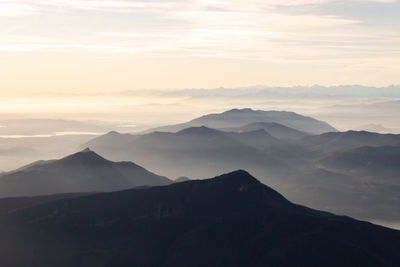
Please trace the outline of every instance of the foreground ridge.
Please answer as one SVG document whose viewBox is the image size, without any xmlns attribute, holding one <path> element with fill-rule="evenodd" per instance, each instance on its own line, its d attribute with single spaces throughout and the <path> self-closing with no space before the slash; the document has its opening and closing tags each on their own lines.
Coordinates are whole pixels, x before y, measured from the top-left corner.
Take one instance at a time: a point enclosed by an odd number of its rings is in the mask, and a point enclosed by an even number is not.
<svg viewBox="0 0 400 267">
<path fill-rule="evenodd" d="M 295 205 L 242 169 L 210 179 L 187 181 L 170 185 L 135 189 L 117 192 L 94 194 L 86 196 L 73 196 L 51 200 L 36 201 L 37 205 L 17 208 L 9 202 L 13 209 L 8 212 L 5 207 L 0 215 L 0 261 L 7 266 L 27 266 L 33 262 L 40 266 L 395 266 L 400 264 L 400 256 L 397 252 L 400 242 L 400 232 L 371 224 Z"/>
</svg>

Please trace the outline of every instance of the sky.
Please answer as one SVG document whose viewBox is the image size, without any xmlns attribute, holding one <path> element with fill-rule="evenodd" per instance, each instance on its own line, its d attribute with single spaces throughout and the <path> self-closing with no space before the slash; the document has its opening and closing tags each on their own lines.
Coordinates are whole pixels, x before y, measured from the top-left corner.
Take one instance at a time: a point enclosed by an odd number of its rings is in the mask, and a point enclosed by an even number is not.
<svg viewBox="0 0 400 267">
<path fill-rule="evenodd" d="M 271 86 L 361 84 L 375 86 L 384 86 L 400 83 L 400 2 L 393 0 L 233 0 L 5 0 L 0 0 L 0 96 L 22 96 L 26 97 L 44 94 L 109 93 L 130 90 L 156 89 L 160 90 L 191 88 L 237 87 L 261 84 Z"/>
</svg>

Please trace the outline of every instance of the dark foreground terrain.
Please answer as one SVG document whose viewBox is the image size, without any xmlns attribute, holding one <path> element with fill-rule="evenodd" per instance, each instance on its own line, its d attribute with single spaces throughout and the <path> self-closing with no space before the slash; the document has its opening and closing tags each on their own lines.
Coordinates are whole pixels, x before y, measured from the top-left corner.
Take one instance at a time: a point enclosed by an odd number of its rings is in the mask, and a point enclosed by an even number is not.
<svg viewBox="0 0 400 267">
<path fill-rule="evenodd" d="M 117 192 L 86 195 L 72 195 L 37 197 L 30 199 L 0 199 L 0 258 L 1 266 L 75 266 L 273 266 L 400 266 L 400 232 L 368 223 L 315 210 L 293 204 L 275 191 L 261 183 L 245 171 L 238 171 L 212 179 L 189 181 L 165 186 L 141 188 Z"/>
</svg>

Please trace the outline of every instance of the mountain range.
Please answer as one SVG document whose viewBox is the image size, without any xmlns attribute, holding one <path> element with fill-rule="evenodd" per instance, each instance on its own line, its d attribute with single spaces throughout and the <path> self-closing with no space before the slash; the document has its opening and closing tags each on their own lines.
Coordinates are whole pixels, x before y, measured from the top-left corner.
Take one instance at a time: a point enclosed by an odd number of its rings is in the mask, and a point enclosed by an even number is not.
<svg viewBox="0 0 400 267">
<path fill-rule="evenodd" d="M 398 250 L 400 243 L 400 232 L 349 218 L 311 209 L 291 203 L 278 193 L 261 183 L 245 171 L 237 171 L 211 179 L 182 182 L 167 186 L 133 189 L 125 191 L 78 196 L 68 196 L 40 201 L 35 197 L 36 205 L 31 206 L 18 205 L 0 214 L 0 260 L 4 266 L 77 266 L 219 266 L 398 266 L 400 262 Z"/>
<path fill-rule="evenodd" d="M 123 134 L 113 131 L 83 143 L 82 151 L 54 160 L 39 160 L 12 171 L 0 172 L 0 265 L 9 267 L 30 266 L 75 266 L 328 266 L 400 266 L 400 232 L 333 213 L 393 225 L 400 221 L 400 164 L 400 135 L 355 131 L 339 132 L 326 123 L 291 112 L 261 111 L 246 109 L 233 109 L 220 114 L 210 114 L 182 124 L 153 129 L 141 134 Z M 58 148 L 60 154 L 70 143 L 66 142 Z M 172 180 L 154 173 L 159 173 L 176 179 Z M 260 181 L 244 170 L 251 171 Z M 40 140 L 45 147 L 47 140 Z M 11 147 L 2 147 L 5 152 Z M 228 173 L 208 179 L 222 173 Z"/>
<path fill-rule="evenodd" d="M 270 134 L 265 128 L 271 128 L 271 124 L 261 123 L 250 123 L 240 127 L 217 130 L 205 127 L 190 127 L 176 133 L 156 132 L 139 135 L 120 134 L 113 132 L 94 139 L 85 145 L 114 160 L 126 160 L 136 162 L 140 165 L 171 177 L 186 176 L 192 178 L 202 178 L 212 176 L 239 168 L 250 170 L 263 182 L 285 194 L 289 199 L 311 207 L 371 220 L 376 219 L 390 221 L 400 220 L 400 206 L 398 205 L 400 188 L 398 178 L 399 172 L 395 153 L 387 153 L 380 159 L 382 167 L 378 170 L 366 167 L 360 171 L 360 166 L 370 166 L 376 151 L 384 151 L 386 146 L 399 147 L 400 135 L 382 134 L 361 131 L 333 132 L 316 135 L 306 134 L 285 126 L 274 124 L 272 129 L 282 129 L 281 134 Z M 376 150 L 368 150 L 369 156 L 355 156 L 359 162 L 348 160 L 355 153 L 351 150 L 372 145 Z M 330 162 L 345 162 L 350 165 L 345 168 L 334 167 Z M 254 130 L 249 132 L 245 129 Z"/>
<path fill-rule="evenodd" d="M 226 132 L 201 126 L 187 128 L 176 133 L 162 132 L 156 132 L 140 135 L 129 135 L 112 132 L 94 139 L 84 145 L 113 160 L 127 160 L 136 162 L 140 165 L 171 177 L 185 176 L 195 178 L 203 178 L 212 176 L 238 168 L 251 169 L 261 166 L 272 174 L 287 170 L 286 162 L 280 160 L 282 154 L 288 153 L 284 148 L 286 143 L 272 136 L 263 130 L 242 133 L 232 132 Z M 285 161 L 290 163 L 290 159 L 302 153 L 303 147 L 297 146 L 298 150 L 288 149 L 291 151 Z M 277 151 L 273 150 L 275 146 Z"/>
<path fill-rule="evenodd" d="M 251 170 L 262 182 L 283 193 L 292 201 L 315 208 L 368 220 L 400 221 L 399 193 L 400 189 L 397 151 L 400 143 L 399 135 L 374 133 L 362 131 L 334 132 L 313 135 L 276 123 L 256 122 L 244 121 L 242 126 L 216 129 L 203 126 L 186 128 L 177 132 L 152 132 L 145 134 L 123 134 L 112 132 L 93 139 L 83 146 L 94 150 L 78 153 L 79 157 L 86 155 L 83 160 L 74 160 L 67 164 L 67 158 L 75 158 L 75 154 L 58 161 L 48 161 L 36 162 L 16 171 L 0 174 L 0 196 L 18 196 L 63 193 L 112 191 L 131 188 L 137 186 L 150 186 L 172 183 L 166 178 L 157 175 L 136 171 L 145 168 L 172 178 L 187 177 L 191 179 L 211 177 L 237 169 Z M 231 110 L 226 113 L 240 113 L 244 119 L 253 110 Z M 92 151 L 96 152 L 111 160 L 106 160 Z M 87 155 L 96 159 L 92 162 Z"/>
</svg>

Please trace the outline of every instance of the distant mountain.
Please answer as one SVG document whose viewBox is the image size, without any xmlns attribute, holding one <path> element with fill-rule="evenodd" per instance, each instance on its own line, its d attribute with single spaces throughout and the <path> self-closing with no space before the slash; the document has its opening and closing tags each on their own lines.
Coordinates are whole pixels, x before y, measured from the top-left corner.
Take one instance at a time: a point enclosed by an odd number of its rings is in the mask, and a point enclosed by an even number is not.
<svg viewBox="0 0 400 267">
<path fill-rule="evenodd" d="M 85 145 L 114 160 L 127 160 L 136 162 L 141 165 L 171 177 L 187 176 L 192 177 L 208 177 L 240 167 L 253 169 L 261 165 L 264 170 L 268 170 L 270 175 L 287 169 L 286 163 L 281 162 L 275 154 L 273 148 L 284 142 L 276 139 L 263 130 L 243 133 L 229 133 L 201 126 L 203 127 L 191 127 L 175 133 L 157 132 L 141 135 L 119 135 L 113 132 L 94 139 Z M 290 158 L 301 152 L 301 148 L 284 159 L 290 163 Z M 281 154 L 287 153 L 280 150 Z"/>
<path fill-rule="evenodd" d="M 368 223 L 315 210 L 293 204 L 275 191 L 259 182 L 245 171 L 236 171 L 213 179 L 183 182 L 165 186 L 65 198 L 39 201 L 35 198 L 36 205 L 19 209 L 14 206 L 11 211 L 0 214 L 0 261 L 3 266 L 86 266 L 233 266 L 382 266 L 400 266 L 400 232 Z"/>
<path fill-rule="evenodd" d="M 228 131 L 232 131 L 241 133 L 245 132 L 261 130 L 264 130 L 272 136 L 279 139 L 293 140 L 297 140 L 305 137 L 309 135 L 307 133 L 290 128 L 281 124 L 277 123 L 256 122 L 239 127 L 227 128 L 222 130 Z"/>
<path fill-rule="evenodd" d="M 137 165 L 131 162 L 113 162 L 105 159 L 88 149 L 82 151 L 58 160 L 44 161 L 36 162 L 12 172 L 7 173 L 0 175 L 0 197 L 21 196 L 28 196 L 48 194 L 79 192 L 96 192 L 112 191 L 126 189 L 136 186 L 164 185 L 172 182 L 165 177 L 156 175 Z"/>
<path fill-rule="evenodd" d="M 397 130 L 395 129 L 391 129 L 387 128 L 380 124 L 375 124 L 371 123 L 371 124 L 362 125 L 355 128 L 356 130 L 372 132 L 387 134 L 388 133 L 393 133 Z"/>
<path fill-rule="evenodd" d="M 218 114 L 209 114 L 185 123 L 151 129 L 145 132 L 154 132 L 158 131 L 167 132 L 176 132 L 189 127 L 205 126 L 211 128 L 221 129 L 225 128 L 238 127 L 252 123 L 257 123 L 262 122 L 271 123 L 275 122 L 300 131 L 315 134 L 319 134 L 327 132 L 332 132 L 337 130 L 325 122 L 319 121 L 310 117 L 306 117 L 293 112 L 277 111 L 271 111 L 253 110 L 248 108 L 246 109 L 234 109 Z"/>
<path fill-rule="evenodd" d="M 129 143 L 134 141 L 135 139 L 139 137 L 139 135 L 129 134 L 124 134 L 114 131 L 112 131 L 98 137 L 92 138 L 94 139 L 89 140 L 89 143 L 93 146 L 97 146 L 97 145 L 109 147 L 122 146 L 124 146 Z"/>
<path fill-rule="evenodd" d="M 319 161 L 324 167 L 353 173 L 357 173 L 361 175 L 374 176 L 378 178 L 386 176 L 392 176 L 398 178 L 400 171 L 400 146 L 382 146 L 378 147 L 363 147 L 340 152 L 333 153 Z M 400 180 L 398 180 L 399 184 L 400 186 Z"/>
<path fill-rule="evenodd" d="M 390 134 L 382 134 L 364 131 L 349 131 L 345 132 L 334 132 L 318 135 L 306 137 L 301 140 L 302 144 L 315 150 L 328 151 L 335 151 L 346 150 L 360 147 L 365 146 L 395 146 L 400 145 L 400 135 Z"/>
</svg>

